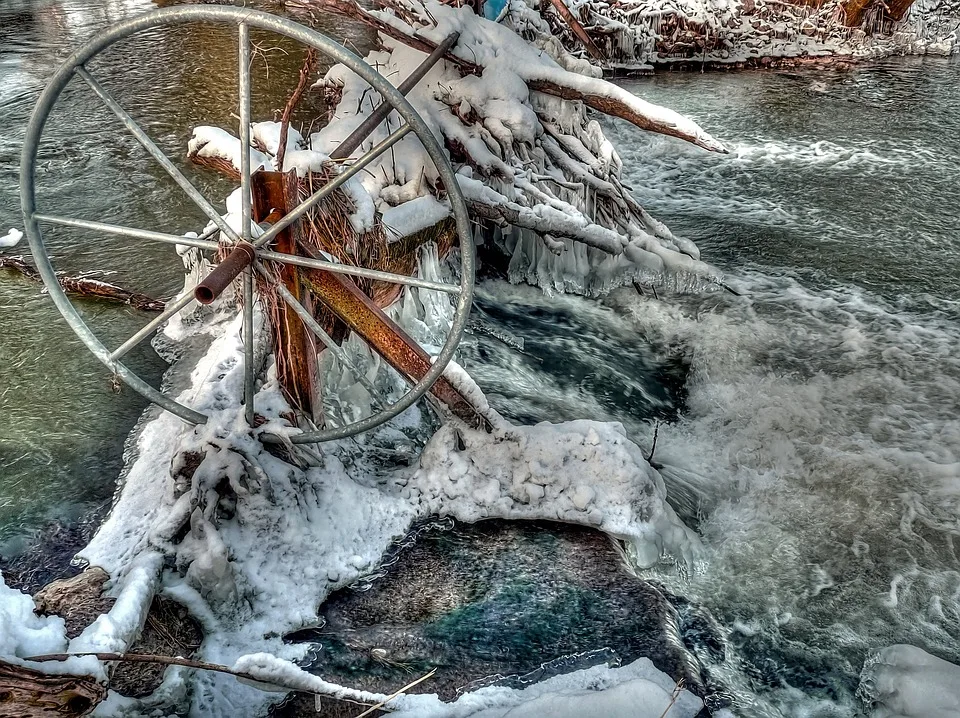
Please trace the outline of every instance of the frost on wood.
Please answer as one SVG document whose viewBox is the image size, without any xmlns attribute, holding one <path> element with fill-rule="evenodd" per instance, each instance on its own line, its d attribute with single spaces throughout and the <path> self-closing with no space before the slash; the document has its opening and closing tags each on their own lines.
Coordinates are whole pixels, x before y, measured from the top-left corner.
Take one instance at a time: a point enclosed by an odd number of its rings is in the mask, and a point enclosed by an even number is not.
<svg viewBox="0 0 960 718">
<path fill-rule="evenodd" d="M 868 57 L 908 53 L 950 54 L 960 49 L 960 37 L 956 31 L 960 16 L 960 8 L 954 0 L 921 0 L 912 5 L 909 0 L 887 3 L 868 0 L 845 0 L 837 3 L 812 0 L 617 0 L 610 1 L 586 0 L 572 4 L 580 21 L 590 28 L 591 37 L 604 53 L 608 66 L 638 69 L 674 62 L 718 63 L 751 63 L 763 59 L 833 56 Z M 563 21 L 551 12 L 545 14 L 557 35 L 572 52 L 583 55 L 582 46 Z"/>
<path fill-rule="evenodd" d="M 449 53 L 407 96 L 446 147 L 474 218 L 483 220 L 484 238 L 496 242 L 511 256 L 510 271 L 513 281 L 528 281 L 550 290 L 597 294 L 629 281 L 660 282 L 668 279 L 680 287 L 700 287 L 718 278 L 717 272 L 702 261 L 693 242 L 677 237 L 643 210 L 621 181 L 622 163 L 587 106 L 610 112 L 653 131 L 672 134 L 709 149 L 724 151 L 724 147 L 687 117 L 642 100 L 599 77 L 599 70 L 567 54 L 535 9 L 514 1 L 504 25 L 477 17 L 469 7 L 457 8 L 430 0 L 370 11 L 334 1 L 332 8 L 358 16 L 379 28 L 382 48 L 367 55 L 366 60 L 396 86 L 426 57 L 426 52 L 452 32 L 461 34 Z M 361 181 L 387 224 L 394 223 L 395 236 L 419 227 L 414 218 L 435 222 L 446 202 L 436 171 L 416 136 L 408 135 L 371 167 Z M 313 151 L 330 154 L 381 101 L 365 82 L 343 66 L 334 66 L 318 84 L 335 104 L 330 123 L 308 139 Z M 395 112 L 353 155 L 358 156 L 398 128 L 400 121 Z M 328 0 L 298 0 L 299 7 L 330 8 Z M 413 205 L 432 195 L 439 202 Z"/>
</svg>

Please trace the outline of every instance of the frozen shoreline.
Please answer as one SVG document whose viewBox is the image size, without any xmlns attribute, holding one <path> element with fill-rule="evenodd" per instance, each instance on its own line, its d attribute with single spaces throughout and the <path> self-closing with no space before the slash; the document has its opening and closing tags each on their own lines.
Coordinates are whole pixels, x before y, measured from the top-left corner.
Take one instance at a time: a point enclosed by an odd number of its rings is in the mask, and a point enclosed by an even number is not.
<svg viewBox="0 0 960 718">
<path fill-rule="evenodd" d="M 953 0 L 920 0 L 912 5 L 900 20 L 884 15 L 877 5 L 868 6 L 855 26 L 845 26 L 844 9 L 837 3 L 808 4 L 749 0 L 625 0 L 609 3 L 583 1 L 570 3 L 605 56 L 601 64 L 610 72 L 650 72 L 657 68 L 687 67 L 691 70 L 781 66 L 811 62 L 874 60 L 892 55 L 950 55 L 960 52 L 960 5 Z M 550 19 L 567 48 L 582 55 L 582 46 L 554 15 Z"/>
</svg>

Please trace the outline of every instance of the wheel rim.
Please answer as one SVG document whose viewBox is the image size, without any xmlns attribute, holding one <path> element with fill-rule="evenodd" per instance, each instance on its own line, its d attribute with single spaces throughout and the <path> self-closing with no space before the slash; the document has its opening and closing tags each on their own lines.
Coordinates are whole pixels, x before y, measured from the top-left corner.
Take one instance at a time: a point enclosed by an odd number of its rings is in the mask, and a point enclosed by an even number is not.
<svg viewBox="0 0 960 718">
<path fill-rule="evenodd" d="M 444 185 L 455 221 L 461 254 L 461 278 L 457 291 L 444 290 L 457 295 L 457 304 L 446 341 L 426 374 L 396 403 L 353 424 L 290 436 L 293 443 L 311 443 L 347 437 L 366 432 L 397 416 L 422 398 L 442 375 L 457 349 L 471 308 L 475 269 L 475 254 L 467 209 L 454 172 L 433 132 L 398 90 L 355 54 L 319 32 L 265 12 L 226 6 L 190 6 L 159 9 L 113 26 L 72 53 L 53 76 L 37 102 L 27 128 L 21 160 L 20 190 L 25 232 L 39 272 L 55 305 L 89 350 L 121 380 L 150 401 L 191 423 L 204 424 L 208 417 L 159 391 L 126 366 L 120 358 L 193 300 L 187 293 L 112 353 L 84 321 L 59 284 L 46 250 L 40 228 L 40 221 L 208 249 L 217 243 L 81 220 L 66 219 L 37 213 L 35 191 L 36 158 L 44 126 L 59 96 L 75 74 L 84 79 L 208 217 L 229 238 L 251 242 L 250 203 L 249 27 L 275 32 L 314 48 L 356 73 L 381 95 L 382 101 L 392 106 L 406 122 L 402 135 L 383 148 L 383 152 L 410 131 L 417 135 L 433 162 Z M 241 128 L 241 175 L 243 222 L 240 233 L 228 228 L 220 215 L 178 170 L 164 165 L 165 154 L 154 146 L 163 159 L 151 150 L 152 140 L 138 136 L 136 122 L 111 105 L 110 97 L 83 65 L 121 39 L 150 28 L 198 21 L 237 25 Z M 253 425 L 253 340 L 245 342 L 245 399 L 248 424 Z M 244 275 L 244 337 L 253 338 L 253 265 Z M 428 283 L 393 275 L 396 283 L 425 287 Z M 258 259 L 277 260 L 277 253 L 264 249 L 258 248 Z M 326 270 L 357 274 L 356 268 L 333 265 Z"/>
</svg>

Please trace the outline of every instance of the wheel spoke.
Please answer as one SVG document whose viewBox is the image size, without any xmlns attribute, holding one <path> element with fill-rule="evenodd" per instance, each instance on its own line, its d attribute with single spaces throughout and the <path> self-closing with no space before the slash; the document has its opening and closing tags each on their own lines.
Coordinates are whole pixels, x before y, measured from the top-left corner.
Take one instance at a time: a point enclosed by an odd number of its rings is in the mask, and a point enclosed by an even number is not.
<svg viewBox="0 0 960 718">
<path fill-rule="evenodd" d="M 241 21 L 238 27 L 238 90 L 241 156 L 240 168 L 241 180 L 241 234 L 244 241 L 251 241 L 251 220 L 252 200 L 251 196 L 250 139 L 251 121 L 250 98 L 251 93 L 250 64 L 251 60 L 250 51 L 249 26 Z M 254 351 L 254 277 L 252 268 L 244 269 L 243 282 L 244 386 L 245 415 L 248 426 L 253 427 L 255 418 L 254 396 L 255 392 Z"/>
<path fill-rule="evenodd" d="M 254 360 L 254 279 L 252 269 L 246 268 L 243 275 L 243 335 L 244 357 L 244 394 L 245 414 L 248 425 L 252 427 L 254 423 L 255 412 L 254 405 L 255 383 Z"/>
<path fill-rule="evenodd" d="M 371 395 L 371 401 L 377 409 L 382 405 L 377 399 L 377 390 L 363 372 L 362 373 L 349 358 L 341 346 L 336 343 L 308 311 L 282 283 L 276 283 L 273 287 L 284 301 L 298 316 L 301 320 L 321 341 L 328 350 L 356 377 L 358 381 Z M 272 279 L 261 263 L 257 263 L 257 269 L 265 278 Z"/>
<path fill-rule="evenodd" d="M 109 361 L 115 361 L 124 356 L 148 337 L 170 318 L 191 303 L 194 299 L 192 292 L 187 292 L 177 300 L 109 355 Z"/>
<path fill-rule="evenodd" d="M 405 124 L 371 149 L 348 168 L 339 174 L 332 180 L 321 188 L 272 226 L 252 244 L 256 247 L 261 247 L 271 241 L 281 232 L 305 214 L 319 202 L 359 173 L 388 149 L 398 142 L 413 129 L 410 125 Z"/>
<path fill-rule="evenodd" d="M 77 67 L 76 71 L 148 152 L 165 170 L 203 212 L 226 235 L 235 243 L 241 239 L 211 204 L 193 185 L 152 140 L 136 122 L 97 81 L 84 67 Z"/>
<path fill-rule="evenodd" d="M 169 244 L 177 244 L 215 251 L 219 249 L 219 245 L 215 242 L 199 238 L 193 238 L 99 222 L 34 213 L 31 217 L 40 222 L 56 225 L 90 230 L 94 231 Z"/>
<path fill-rule="evenodd" d="M 239 28 L 238 70 L 239 100 L 239 131 L 241 150 L 240 166 L 241 192 L 241 233 L 244 240 L 251 241 L 251 164 L 250 160 L 251 134 L 251 114 L 250 103 L 251 91 L 249 26 L 241 21 Z"/>
<path fill-rule="evenodd" d="M 329 271 L 335 273 L 356 276 L 437 291 L 458 296 L 461 292 L 461 286 L 425 280 L 415 277 L 326 261 L 266 250 L 260 250 L 258 254 L 259 258 L 287 263 L 292 265 Z"/>
</svg>

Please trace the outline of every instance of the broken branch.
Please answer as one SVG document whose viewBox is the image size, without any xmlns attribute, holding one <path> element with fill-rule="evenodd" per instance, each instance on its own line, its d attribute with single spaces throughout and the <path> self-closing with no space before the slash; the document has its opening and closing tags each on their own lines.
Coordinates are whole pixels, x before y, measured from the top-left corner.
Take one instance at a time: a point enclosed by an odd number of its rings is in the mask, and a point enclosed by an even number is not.
<svg viewBox="0 0 960 718">
<path fill-rule="evenodd" d="M 129 305 L 142 311 L 157 312 L 163 311 L 165 303 L 140 293 L 131 291 L 110 283 L 84 276 L 73 277 L 57 274 L 58 282 L 65 292 L 79 296 L 113 301 Z M 40 281 L 41 277 L 37 269 L 25 261 L 22 256 L 0 256 L 0 267 L 13 270 L 32 280 Z"/>
</svg>

